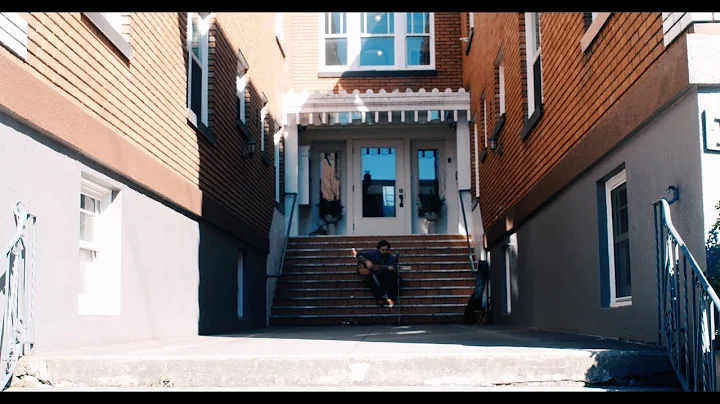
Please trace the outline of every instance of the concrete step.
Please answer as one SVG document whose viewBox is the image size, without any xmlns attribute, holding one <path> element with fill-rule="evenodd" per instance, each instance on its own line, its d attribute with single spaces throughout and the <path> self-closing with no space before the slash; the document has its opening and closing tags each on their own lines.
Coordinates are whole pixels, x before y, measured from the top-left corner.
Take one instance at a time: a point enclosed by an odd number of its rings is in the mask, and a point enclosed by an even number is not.
<svg viewBox="0 0 720 404">
<path fill-rule="evenodd" d="M 392 308 L 378 307 L 374 313 L 367 313 L 359 312 L 335 314 L 289 314 L 285 315 L 277 314 L 271 315 L 270 326 L 332 326 L 345 325 L 368 326 L 392 325 L 397 326 L 437 324 L 462 324 L 463 312 L 450 312 L 446 311 L 433 313 L 405 313 L 405 310 L 397 306 Z"/>
<path fill-rule="evenodd" d="M 469 265 L 469 260 L 467 255 L 463 254 L 445 254 L 441 253 L 435 254 L 424 254 L 414 254 L 402 255 L 399 262 L 403 265 L 410 265 L 414 263 L 454 262 L 459 262 Z M 314 255 L 303 255 L 290 257 L 286 257 L 284 263 L 287 266 L 304 263 L 313 264 L 321 264 L 328 265 L 335 264 L 356 263 L 355 259 L 348 253 L 347 256 L 341 257 Z"/>
<path fill-rule="evenodd" d="M 307 261 L 292 264 L 285 262 L 283 269 L 283 273 L 295 270 L 302 268 L 302 271 L 320 271 L 324 270 L 335 271 L 356 271 L 357 263 L 352 260 L 338 260 L 337 262 L 331 263 L 326 263 L 321 261 L 309 263 Z M 438 261 L 427 260 L 423 262 L 416 262 L 406 263 L 401 261 L 402 272 L 416 270 L 458 269 L 465 270 L 470 274 L 470 265 L 467 259 L 463 260 L 456 259 L 452 260 L 436 260 Z"/>
<path fill-rule="evenodd" d="M 344 246 L 340 248 L 332 244 L 325 245 L 326 248 L 320 248 L 314 243 L 307 248 L 303 248 L 304 244 L 293 246 L 289 245 L 286 254 L 286 259 L 293 257 L 305 255 L 332 257 L 346 257 L 350 255 L 351 251 L 351 247 Z M 402 257 L 411 254 L 423 254 L 446 253 L 455 254 L 464 256 L 468 253 L 467 245 L 458 246 L 448 245 L 438 245 L 425 243 L 425 245 L 420 245 L 408 247 L 397 247 L 393 246 L 393 253 L 398 252 Z"/>
<path fill-rule="evenodd" d="M 384 326 L 306 327 L 276 328 L 235 335 L 140 342 L 113 346 L 91 347 L 52 352 L 34 352 L 20 360 L 12 389 L 25 385 L 36 387 L 40 385 L 70 389 L 166 387 L 176 389 L 371 389 L 382 385 L 389 390 L 411 386 L 423 388 L 453 389 L 506 388 L 516 386 L 598 386 L 661 387 L 666 390 L 677 390 L 677 383 L 664 348 L 568 334 L 522 330 L 498 326 L 423 325 L 402 327 Z"/>
<path fill-rule="evenodd" d="M 370 294 L 363 296 L 350 296 L 342 298 L 321 296 L 297 297 L 280 297 L 275 299 L 274 305 L 278 307 L 294 306 L 313 305 L 325 308 L 334 308 L 340 306 L 348 306 L 358 304 L 375 304 L 375 300 Z M 445 295 L 422 295 L 420 296 L 401 296 L 403 305 L 442 304 L 467 304 L 469 296 Z"/>
<path fill-rule="evenodd" d="M 366 280 L 360 279 L 353 279 L 331 280 L 326 279 L 312 280 L 293 280 L 281 278 L 277 283 L 276 294 L 281 294 L 284 289 L 304 288 L 304 285 L 310 285 L 319 292 L 323 289 L 352 288 L 360 288 L 364 287 L 368 288 Z M 428 287 L 455 286 L 474 287 L 475 283 L 474 279 L 468 277 L 466 278 L 452 278 L 436 279 L 438 278 L 423 279 L 403 280 L 402 284 L 402 288 Z"/>
<path fill-rule="evenodd" d="M 326 247 L 334 249 L 344 249 L 349 252 L 352 247 L 358 250 L 374 250 L 377 246 L 377 240 L 364 241 L 343 239 L 333 240 L 318 240 L 300 241 L 291 238 L 288 242 L 288 250 L 301 249 L 314 249 Z M 416 239 L 412 240 L 407 240 L 391 242 L 391 250 L 410 248 L 419 248 L 435 246 L 438 247 L 461 247 L 468 248 L 467 242 L 461 239 L 451 240 L 435 240 Z"/>
<path fill-rule="evenodd" d="M 380 239 L 385 239 L 392 245 L 396 243 L 407 242 L 423 242 L 446 241 L 461 241 L 465 242 L 466 238 L 464 235 L 456 234 L 432 234 L 422 235 L 418 234 L 416 235 L 401 235 L 379 236 L 357 236 L 335 235 L 303 236 L 291 237 L 289 241 L 295 243 L 328 243 L 351 242 L 359 242 L 372 243 L 374 248 Z"/>
<path fill-rule="evenodd" d="M 358 279 L 358 274 L 354 271 L 335 271 L 329 270 L 315 271 L 310 268 L 303 269 L 293 268 L 294 269 L 283 274 L 281 279 L 288 280 L 345 280 Z M 475 279 L 475 275 L 466 270 L 450 269 L 443 269 L 439 270 L 415 270 L 401 271 L 401 275 L 404 280 L 421 279 L 436 279 L 440 280 L 450 278 L 466 278 Z"/>
<path fill-rule="evenodd" d="M 354 305 L 342 305 L 334 307 L 308 305 L 296 306 L 279 306 L 273 307 L 272 312 L 273 317 L 285 317 L 315 315 L 328 315 L 341 317 L 347 315 L 383 315 L 392 309 L 374 304 L 356 304 Z M 436 313 L 451 314 L 462 314 L 466 305 L 461 303 L 431 304 L 404 304 L 393 307 L 392 311 L 401 311 L 403 315 L 414 314 L 431 316 Z"/>
<path fill-rule="evenodd" d="M 360 287 L 352 286 L 354 287 L 332 288 L 317 289 L 305 284 L 289 285 L 281 291 L 276 289 L 276 298 L 304 297 L 335 297 L 339 298 L 352 297 L 372 297 L 372 293 L 366 285 Z M 423 296 L 450 295 L 464 296 L 469 297 L 474 290 L 474 284 L 472 287 L 464 286 L 444 285 L 440 286 L 404 287 L 402 291 L 403 296 Z"/>
</svg>

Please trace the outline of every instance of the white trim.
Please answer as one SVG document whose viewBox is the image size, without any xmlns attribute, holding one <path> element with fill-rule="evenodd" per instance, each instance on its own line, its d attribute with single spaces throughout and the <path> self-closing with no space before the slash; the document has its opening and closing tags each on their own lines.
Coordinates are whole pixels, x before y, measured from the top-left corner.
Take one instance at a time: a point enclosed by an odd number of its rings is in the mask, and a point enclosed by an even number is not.
<svg viewBox="0 0 720 404">
<path fill-rule="evenodd" d="M 478 142 L 479 141 L 478 134 L 478 127 L 476 118 L 473 119 L 474 135 L 474 163 L 475 167 L 474 170 L 475 182 L 474 180 L 475 186 L 475 196 L 479 198 L 479 156 L 480 148 Z"/>
<path fill-rule="evenodd" d="M 435 36 L 434 13 L 428 13 L 429 23 L 429 33 L 423 34 L 408 34 L 406 24 L 409 13 L 396 12 L 392 13 L 393 19 L 393 34 L 377 34 L 373 35 L 362 33 L 362 20 L 365 13 L 357 12 L 339 13 L 345 15 L 345 21 L 344 32 L 336 34 L 327 34 L 325 30 L 325 24 L 331 13 L 318 13 L 319 53 L 319 73 L 336 73 L 348 71 L 378 71 L 401 70 L 435 70 Z M 361 38 L 374 37 L 376 36 L 392 36 L 394 40 L 394 64 L 385 66 L 361 66 L 359 58 L 361 46 Z M 422 36 L 430 37 L 430 65 L 408 65 L 407 60 L 407 53 L 406 40 L 408 36 Z M 331 38 L 347 38 L 347 54 L 346 65 L 336 65 L 326 66 L 325 55 L 325 40 Z"/>
<path fill-rule="evenodd" d="M 284 50 L 284 14 L 281 12 L 275 13 L 274 20 L 274 33 L 281 48 Z"/>
<path fill-rule="evenodd" d="M 114 12 L 100 12 L 107 21 L 111 27 L 117 31 L 117 33 L 122 34 L 123 17 L 128 13 Z"/>
<path fill-rule="evenodd" d="M 88 214 L 93 216 L 93 240 L 87 241 L 78 239 L 78 250 L 92 251 L 93 260 L 88 262 L 84 270 L 78 269 L 81 285 L 85 284 L 86 289 L 81 288 L 78 294 L 78 313 L 82 315 L 119 315 L 121 310 L 121 299 L 120 210 L 119 201 L 117 197 L 113 201 L 113 191 L 114 190 L 82 176 L 80 183 L 80 193 L 95 199 L 100 203 L 95 212 L 90 212 L 78 207 L 78 214 Z"/>
<path fill-rule="evenodd" d="M 266 105 L 261 109 L 260 114 L 260 118 L 261 140 L 261 152 L 265 152 L 265 145 L 266 141 L 265 140 L 266 134 L 265 123 L 266 117 L 268 113 L 268 106 Z"/>
<path fill-rule="evenodd" d="M 588 49 L 602 28 L 608 20 L 612 13 L 608 12 L 602 12 L 600 13 L 591 13 L 592 23 L 588 27 L 586 31 L 580 41 L 581 51 L 584 52 Z"/>
<path fill-rule="evenodd" d="M 0 13 L 0 45 L 5 47 L 21 59 L 27 61 L 28 24 L 26 21 L 16 13 Z"/>
<path fill-rule="evenodd" d="M 617 307 L 631 305 L 632 301 L 632 296 L 616 298 L 615 264 L 614 259 L 613 224 L 613 218 L 611 194 L 612 191 L 626 182 L 626 170 L 624 169 L 606 181 L 605 187 L 606 210 L 608 257 L 608 266 L 610 301 L 610 307 Z"/>
<path fill-rule="evenodd" d="M 505 99 L 505 89 L 504 66 L 504 60 L 501 60 L 498 67 L 499 71 L 499 108 L 501 116 L 506 112 Z"/>
<path fill-rule="evenodd" d="M 529 117 L 534 113 L 536 105 L 535 104 L 534 84 L 536 79 L 541 80 L 541 87 L 542 85 L 542 66 L 541 69 L 541 77 L 539 78 L 534 77 L 534 71 L 533 66 L 538 57 L 541 55 L 541 33 L 538 38 L 535 38 L 535 22 L 534 15 L 540 13 L 526 12 L 525 15 L 525 37 L 526 41 L 525 45 L 526 57 L 527 85 L 527 95 L 528 117 Z M 532 44 L 537 43 L 537 50 L 533 49 Z"/>
<path fill-rule="evenodd" d="M 512 244 L 508 243 L 505 247 L 505 283 L 506 301 L 505 314 L 511 314 L 512 310 L 512 289 L 511 285 L 512 281 L 511 262 L 511 254 Z"/>
<path fill-rule="evenodd" d="M 488 141 L 487 114 L 487 101 L 485 97 L 483 97 L 483 121 L 484 141 L 484 145 L 487 149 L 488 145 Z"/>
<path fill-rule="evenodd" d="M 430 91 L 420 88 L 416 93 L 409 89 L 403 92 L 397 89 L 391 92 L 387 92 L 382 88 L 377 94 L 372 90 L 367 90 L 364 94 L 357 90 L 349 93 L 344 90 L 338 93 L 302 92 L 291 91 L 284 94 L 284 110 L 286 114 L 313 113 L 367 112 L 400 111 L 456 111 L 461 110 L 469 113 L 470 105 L 470 95 L 463 87 L 454 92 L 449 88 L 442 92 L 437 89 Z M 441 113 L 441 119 L 445 119 L 445 115 Z M 323 116 L 322 123 L 327 119 Z"/>
<path fill-rule="evenodd" d="M 468 12 L 469 29 L 472 30 L 473 30 L 475 25 L 474 22 L 474 12 Z"/>
<path fill-rule="evenodd" d="M 284 130 L 282 128 L 276 132 L 273 137 L 274 145 L 274 151 L 275 173 L 275 199 L 277 203 L 280 203 L 280 174 L 281 176 L 280 167 L 280 142 L 283 137 Z"/>
<path fill-rule="evenodd" d="M 197 127 L 199 126 L 196 114 L 191 110 L 192 100 L 192 60 L 196 61 L 201 67 L 201 117 L 200 121 L 206 126 L 208 125 L 208 84 L 209 74 L 208 70 L 209 50 L 209 28 L 210 20 L 214 17 L 214 13 L 210 13 L 204 18 L 198 15 L 199 21 L 199 35 L 200 59 L 195 55 L 192 49 L 192 27 L 193 16 L 200 13 L 187 13 L 186 48 L 188 52 L 187 79 L 187 115 L 189 120 Z"/>
<path fill-rule="evenodd" d="M 240 103 L 239 108 L 239 116 L 237 117 L 242 123 L 246 123 L 246 117 L 247 101 L 245 95 L 245 91 L 248 81 L 247 75 L 245 75 L 236 77 L 236 94 Z"/>
</svg>

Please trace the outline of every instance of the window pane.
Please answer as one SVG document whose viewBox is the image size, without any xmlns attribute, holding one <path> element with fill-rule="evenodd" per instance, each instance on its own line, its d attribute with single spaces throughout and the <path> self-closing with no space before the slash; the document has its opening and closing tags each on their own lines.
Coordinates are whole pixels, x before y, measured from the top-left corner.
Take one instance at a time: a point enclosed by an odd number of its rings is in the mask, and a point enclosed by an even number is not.
<svg viewBox="0 0 720 404">
<path fill-rule="evenodd" d="M 79 250 L 79 275 L 80 281 L 79 294 L 87 294 L 92 292 L 92 276 L 90 263 L 94 260 L 95 252 L 81 248 Z"/>
<path fill-rule="evenodd" d="M 80 208 L 91 212 L 98 212 L 99 210 L 99 202 L 95 199 L 87 195 L 81 193 L 80 198 Z"/>
<path fill-rule="evenodd" d="M 362 201 L 363 217 L 396 217 L 395 204 L 396 168 L 396 153 L 395 148 L 361 148 L 362 158 L 362 170 L 363 174 L 362 183 Z"/>
<path fill-rule="evenodd" d="M 191 60 L 191 78 L 190 76 L 191 84 L 191 96 L 190 105 L 191 109 L 195 114 L 199 122 L 201 115 L 202 83 L 202 68 L 195 60 Z"/>
<path fill-rule="evenodd" d="M 361 41 L 361 45 L 360 64 L 364 66 L 390 66 L 394 65 L 394 37 L 383 37 L 381 38 L 363 38 Z"/>
<path fill-rule="evenodd" d="M 371 34 L 389 34 L 394 33 L 394 13 L 365 13 L 365 22 L 366 28 L 364 32 Z"/>
<path fill-rule="evenodd" d="M 536 107 L 542 103 L 542 87 L 541 64 L 541 55 L 538 55 L 536 60 L 533 65 L 533 80 L 535 104 Z"/>
<path fill-rule="evenodd" d="M 406 32 L 410 34 L 417 34 L 428 33 L 430 32 L 429 25 L 429 13 L 415 12 L 417 13 L 407 13 L 406 28 Z"/>
<path fill-rule="evenodd" d="M 630 260 L 629 241 L 626 240 L 619 243 L 615 244 L 614 248 L 615 272 L 615 277 L 616 297 L 624 297 L 631 296 L 631 281 Z"/>
<path fill-rule="evenodd" d="M 94 231 L 95 217 L 81 212 L 80 215 L 80 240 L 90 242 L 94 242 Z"/>
<path fill-rule="evenodd" d="M 330 66 L 343 65 L 347 65 L 347 38 L 333 38 L 331 39 L 326 39 L 325 46 L 325 61 L 326 65 Z"/>
<path fill-rule="evenodd" d="M 325 32 L 328 34 L 346 34 L 346 13 L 330 13 L 327 13 L 325 16 L 330 18 L 326 18 L 326 28 Z"/>
<path fill-rule="evenodd" d="M 201 56 L 200 43 L 200 21 L 198 16 L 193 12 L 191 28 L 192 30 L 191 36 L 192 40 L 192 50 L 196 57 L 200 60 L 202 60 Z"/>
<path fill-rule="evenodd" d="M 439 195 L 438 157 L 438 150 L 418 150 L 418 180 L 419 190 L 418 195 L 420 202 L 418 212 L 418 217 L 423 217 L 425 213 L 422 208 L 423 206 L 431 208 L 436 204 L 437 200 L 431 199 L 430 195 Z"/>
<path fill-rule="evenodd" d="M 418 65 L 430 65 L 430 39 L 427 35 L 422 37 L 408 37 L 406 46 L 407 50 L 407 64 L 415 66 Z"/>
</svg>

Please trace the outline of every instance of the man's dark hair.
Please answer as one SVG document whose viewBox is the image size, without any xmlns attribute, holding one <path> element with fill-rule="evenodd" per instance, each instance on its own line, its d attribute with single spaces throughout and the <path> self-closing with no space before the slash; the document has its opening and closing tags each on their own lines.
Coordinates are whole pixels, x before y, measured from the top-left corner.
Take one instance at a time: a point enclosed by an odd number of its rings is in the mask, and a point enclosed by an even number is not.
<svg viewBox="0 0 720 404">
<path fill-rule="evenodd" d="M 391 246 L 389 242 L 385 240 L 380 240 L 377 245 L 377 249 L 379 249 L 383 247 L 383 246 L 387 246 L 389 250 L 391 247 Z"/>
</svg>

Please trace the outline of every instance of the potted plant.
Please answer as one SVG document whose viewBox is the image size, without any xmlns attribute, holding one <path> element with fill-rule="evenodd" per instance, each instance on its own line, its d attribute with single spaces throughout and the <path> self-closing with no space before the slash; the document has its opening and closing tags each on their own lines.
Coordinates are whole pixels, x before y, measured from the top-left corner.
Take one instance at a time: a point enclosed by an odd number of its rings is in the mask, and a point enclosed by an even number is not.
<svg viewBox="0 0 720 404">
<path fill-rule="evenodd" d="M 317 205 L 319 209 L 319 215 L 328 226 L 328 234 L 335 234 L 335 225 L 342 217 L 343 207 L 339 199 L 330 199 L 321 198 L 320 202 Z"/>
<path fill-rule="evenodd" d="M 420 214 L 428 221 L 428 233 L 434 233 L 437 220 L 439 220 L 445 200 L 444 195 L 432 193 L 433 194 L 418 195 L 417 203 Z"/>
</svg>

